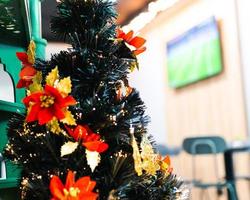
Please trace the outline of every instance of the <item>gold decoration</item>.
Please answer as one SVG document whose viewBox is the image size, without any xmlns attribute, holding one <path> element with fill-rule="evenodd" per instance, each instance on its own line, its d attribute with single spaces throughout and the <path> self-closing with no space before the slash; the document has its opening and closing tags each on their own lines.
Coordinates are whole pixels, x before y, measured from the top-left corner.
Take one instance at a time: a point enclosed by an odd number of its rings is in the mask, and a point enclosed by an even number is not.
<svg viewBox="0 0 250 200">
<path fill-rule="evenodd" d="M 68 95 L 71 91 L 72 84 L 71 83 L 70 77 L 65 78 L 61 79 L 57 85 L 56 86 L 56 87 L 62 95 L 64 97 Z"/>
<path fill-rule="evenodd" d="M 139 70 L 139 66 L 137 62 L 131 62 L 131 66 L 130 64 L 129 68 L 132 73 L 135 69 Z"/>
<path fill-rule="evenodd" d="M 115 190 L 111 190 L 111 192 L 109 194 L 108 200 L 119 200 L 119 198 L 115 196 L 115 192 L 117 192 Z"/>
<path fill-rule="evenodd" d="M 146 135 L 144 135 L 141 142 L 140 147 L 141 145 L 141 157 L 143 161 L 142 162 L 142 167 L 146 172 L 147 173 L 154 176 L 156 173 L 156 171 L 160 169 L 160 166 L 157 161 L 158 161 L 158 155 L 154 153 L 153 147 L 152 146 Z"/>
<path fill-rule="evenodd" d="M 36 45 L 34 41 L 32 40 L 31 40 L 29 45 L 28 48 L 27 52 L 28 58 L 28 62 L 32 64 L 32 66 L 35 62 L 35 53 Z"/>
<path fill-rule="evenodd" d="M 23 131 L 20 136 L 21 136 L 25 135 L 30 134 L 30 130 L 27 123 L 25 121 L 23 124 Z"/>
<path fill-rule="evenodd" d="M 54 85 L 57 79 L 58 81 L 59 77 L 59 74 L 58 67 L 56 67 L 47 75 L 46 80 L 46 84 L 51 85 L 49 86 L 54 86 Z"/>
<path fill-rule="evenodd" d="M 29 186 L 29 179 L 28 178 L 24 178 L 23 176 L 21 183 L 20 190 L 21 188 L 21 199 L 25 199 L 27 192 L 27 190 Z"/>
<path fill-rule="evenodd" d="M 47 75 L 46 80 L 46 84 L 47 84 L 54 87 L 59 91 L 62 96 L 62 97 L 66 98 L 71 91 L 72 84 L 71 83 L 70 77 L 64 78 L 60 80 L 59 79 L 59 74 L 58 67 L 56 67 Z M 75 119 L 73 115 L 69 110 L 65 109 L 64 114 L 65 116 L 66 117 L 59 121 L 61 122 L 68 125 L 76 125 L 76 123 Z M 64 132 L 60 129 L 59 125 L 59 122 L 54 120 L 48 124 L 49 130 L 50 130 L 54 133 L 59 134 L 57 133 Z"/>
<path fill-rule="evenodd" d="M 68 110 L 66 110 L 64 114 L 65 114 L 65 118 L 64 118 L 61 120 L 59 120 L 65 124 L 70 125 L 76 125 L 76 122 L 74 117 L 70 111 Z"/>
<path fill-rule="evenodd" d="M 47 123 L 47 126 L 49 130 L 53 133 L 58 134 L 63 131 L 62 130 L 60 127 L 58 120 L 54 117 L 52 120 Z"/>
<path fill-rule="evenodd" d="M 142 163 L 141 156 L 139 150 L 139 148 L 135 139 L 134 132 L 134 128 L 131 126 L 129 130 L 130 130 L 132 145 L 133 150 L 134 166 L 136 172 L 138 176 L 141 176 L 142 174 Z"/>
<path fill-rule="evenodd" d="M 86 153 L 87 162 L 90 167 L 92 171 L 93 173 L 96 167 L 97 167 L 100 162 L 100 154 L 98 152 L 94 151 L 90 151 L 86 149 L 85 151 Z"/>
<path fill-rule="evenodd" d="M 171 166 L 171 161 L 169 156 L 168 155 L 163 159 L 159 154 L 158 158 L 158 162 L 160 166 L 161 171 L 163 171 L 167 177 L 169 174 L 171 174 L 171 173 L 173 169 Z"/>
<path fill-rule="evenodd" d="M 66 143 L 61 147 L 61 157 L 65 156 L 66 155 L 73 153 L 77 148 L 79 143 L 77 142 L 72 142 L 70 141 Z"/>
<path fill-rule="evenodd" d="M 30 85 L 29 86 L 28 95 L 29 95 L 35 92 L 39 92 L 43 91 L 43 88 L 41 83 L 42 81 L 42 72 L 38 71 L 37 72 L 36 74 L 32 80 L 32 84 Z"/>
</svg>

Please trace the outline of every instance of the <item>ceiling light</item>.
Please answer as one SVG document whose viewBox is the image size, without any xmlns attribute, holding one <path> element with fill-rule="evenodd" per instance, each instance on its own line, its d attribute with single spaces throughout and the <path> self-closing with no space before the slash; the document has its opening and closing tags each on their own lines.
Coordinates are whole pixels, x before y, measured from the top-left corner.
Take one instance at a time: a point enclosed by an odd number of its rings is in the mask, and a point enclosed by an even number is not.
<svg viewBox="0 0 250 200">
<path fill-rule="evenodd" d="M 141 13 L 136 17 L 127 25 L 122 28 L 126 31 L 133 30 L 136 32 L 137 32 L 147 25 L 147 24 L 155 18 L 158 13 L 171 7 L 180 0 L 157 0 L 159 1 L 151 2 L 148 6 L 148 11 Z"/>
</svg>

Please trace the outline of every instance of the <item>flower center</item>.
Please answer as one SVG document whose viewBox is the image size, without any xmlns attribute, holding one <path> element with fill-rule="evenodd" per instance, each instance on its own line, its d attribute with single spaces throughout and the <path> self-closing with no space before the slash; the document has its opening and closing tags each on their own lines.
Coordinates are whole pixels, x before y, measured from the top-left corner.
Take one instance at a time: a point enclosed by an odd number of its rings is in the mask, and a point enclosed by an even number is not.
<svg viewBox="0 0 250 200">
<path fill-rule="evenodd" d="M 55 98 L 51 96 L 45 95 L 44 95 L 40 97 L 41 105 L 41 107 L 43 107 L 47 108 L 54 104 L 54 100 Z"/>
<path fill-rule="evenodd" d="M 65 196 L 68 197 L 78 197 L 79 193 L 80 193 L 80 189 L 79 188 L 71 187 L 70 186 L 69 190 L 68 190 L 64 188 L 63 191 Z"/>
</svg>

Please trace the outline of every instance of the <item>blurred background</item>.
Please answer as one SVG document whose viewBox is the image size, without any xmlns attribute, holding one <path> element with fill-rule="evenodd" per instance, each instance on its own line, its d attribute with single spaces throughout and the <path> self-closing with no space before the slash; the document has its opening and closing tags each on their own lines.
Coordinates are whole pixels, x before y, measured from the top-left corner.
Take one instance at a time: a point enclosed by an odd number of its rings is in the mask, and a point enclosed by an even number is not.
<svg viewBox="0 0 250 200">
<path fill-rule="evenodd" d="M 140 70 L 132 73 L 130 79 L 130 85 L 140 91 L 141 96 L 147 107 L 147 113 L 151 118 L 151 123 L 148 130 L 154 137 L 162 154 L 170 154 L 172 158 L 172 164 L 176 173 L 185 180 L 192 180 L 192 156 L 186 153 L 182 148 L 183 140 L 188 137 L 207 136 L 217 135 L 223 137 L 228 145 L 240 145 L 248 143 L 250 123 L 250 64 L 250 28 L 249 24 L 250 14 L 250 2 L 245 0 L 118 0 L 116 7 L 118 14 L 117 22 L 125 31 L 134 30 L 136 34 L 146 38 L 147 51 L 139 56 Z M 46 58 L 49 59 L 52 54 L 69 47 L 49 32 L 49 17 L 55 14 L 56 1 L 52 0 L 47 0 L 42 3 L 42 17 L 43 37 L 49 41 L 46 51 Z M 199 156 L 199 161 L 196 165 L 196 175 L 202 180 L 210 182 L 216 181 L 215 173 L 219 172 L 219 177 L 224 178 L 226 171 L 225 154 L 219 154 L 218 169 L 214 170 L 214 159 L 207 155 Z M 250 161 L 248 152 L 249 148 L 233 152 L 234 175 L 250 175 Z M 239 199 L 244 200 L 250 199 L 250 187 L 248 179 L 240 179 L 235 182 Z M 223 190 L 222 195 L 218 195 L 217 189 L 211 187 L 204 196 L 211 199 L 228 199 L 226 189 Z M 200 200 L 204 192 L 191 186 L 192 192 L 192 199 Z"/>
</svg>

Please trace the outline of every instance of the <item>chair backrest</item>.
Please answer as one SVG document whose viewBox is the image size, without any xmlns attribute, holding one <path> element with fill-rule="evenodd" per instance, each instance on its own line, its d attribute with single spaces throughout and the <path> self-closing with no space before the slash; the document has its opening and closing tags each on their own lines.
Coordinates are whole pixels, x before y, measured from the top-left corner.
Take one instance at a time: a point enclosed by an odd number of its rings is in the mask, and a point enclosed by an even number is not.
<svg viewBox="0 0 250 200">
<path fill-rule="evenodd" d="M 219 153 L 223 153 L 226 149 L 226 143 L 224 139 L 222 137 L 218 136 L 204 136 L 200 137 L 193 137 L 185 138 L 183 142 L 183 146 L 182 146 L 184 151 L 192 155 L 192 171 L 193 181 L 196 181 L 196 161 L 195 157 L 196 155 L 205 154 L 212 154 L 214 157 L 214 169 L 216 174 L 215 174 L 218 181 L 219 181 L 218 168 L 218 160 L 216 155 Z"/>
<path fill-rule="evenodd" d="M 226 143 L 224 139 L 222 137 L 218 136 L 205 136 L 201 137 L 193 137 L 185 138 L 183 142 L 183 149 L 188 153 L 193 155 L 202 154 L 213 154 L 222 153 L 225 151 L 226 147 Z"/>
<path fill-rule="evenodd" d="M 172 147 L 170 147 L 166 145 L 160 144 L 159 143 L 156 147 L 157 151 L 159 151 L 160 154 L 164 156 L 166 155 L 173 156 L 178 156 L 180 153 L 182 149 L 183 148 L 178 146 Z"/>
</svg>

